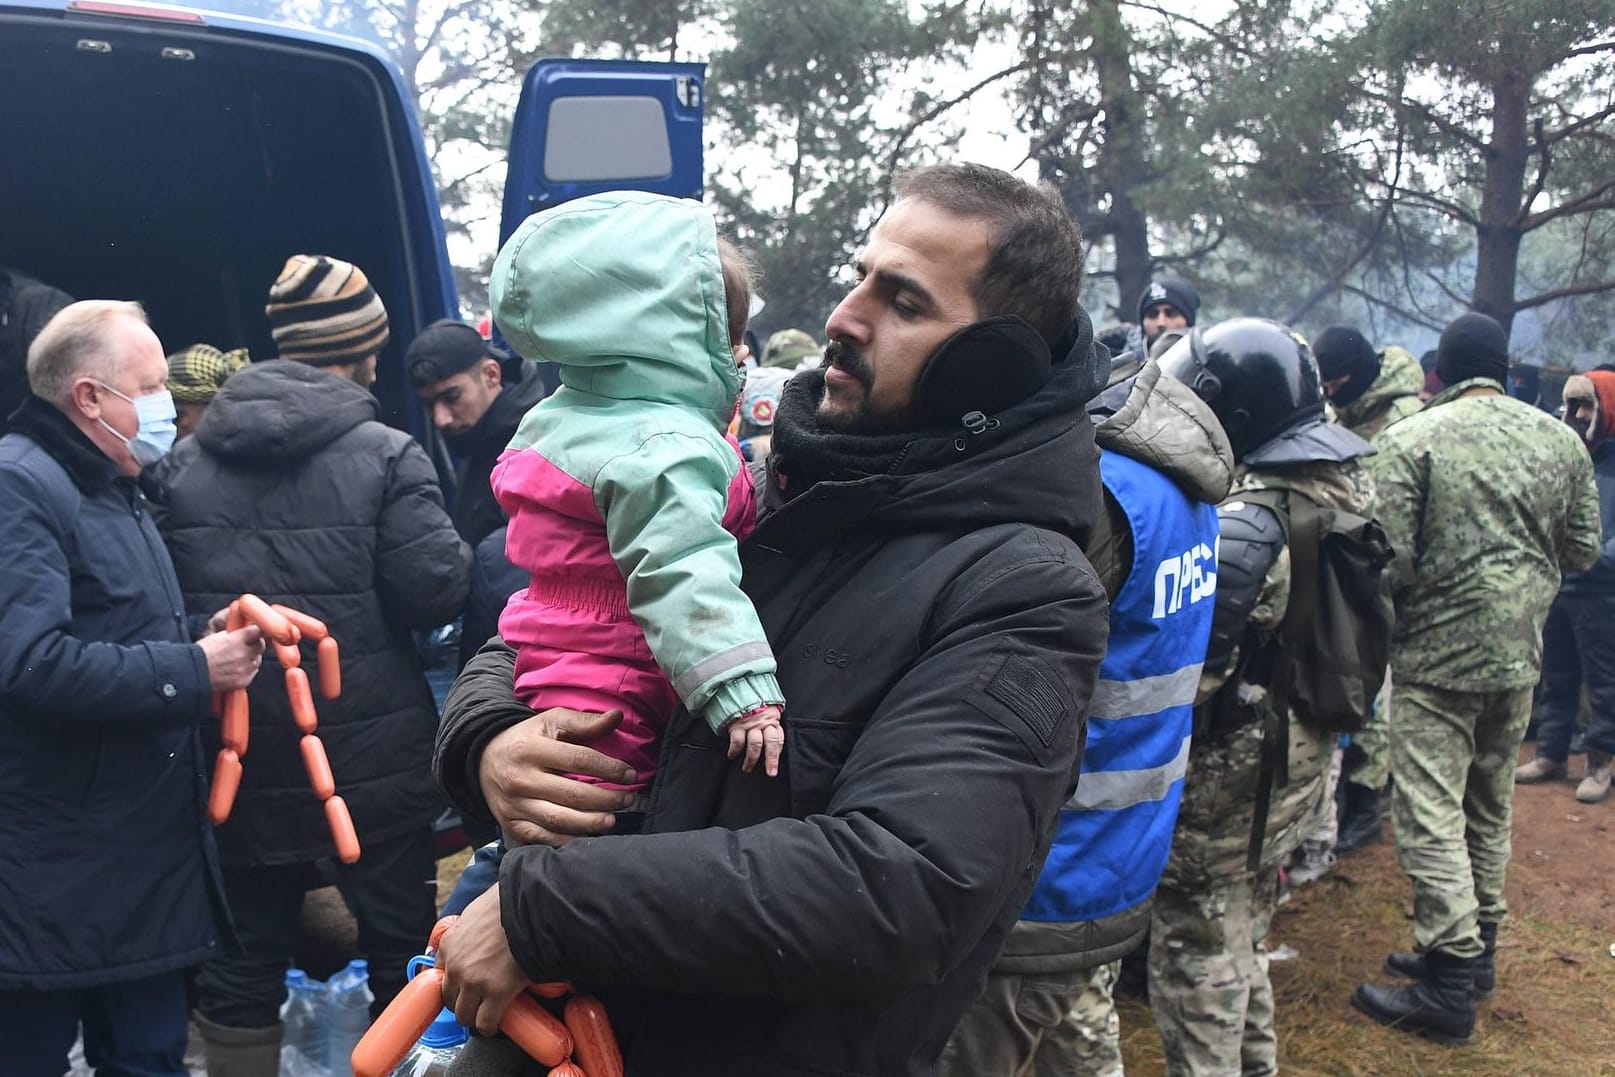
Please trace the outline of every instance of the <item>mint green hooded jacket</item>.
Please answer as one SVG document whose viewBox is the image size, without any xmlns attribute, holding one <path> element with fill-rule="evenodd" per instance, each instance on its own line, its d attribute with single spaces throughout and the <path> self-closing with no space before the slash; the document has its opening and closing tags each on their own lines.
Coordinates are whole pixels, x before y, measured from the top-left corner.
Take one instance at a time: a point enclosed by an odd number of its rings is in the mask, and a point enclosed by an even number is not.
<svg viewBox="0 0 1615 1077">
<path fill-rule="evenodd" d="M 743 380 L 729 344 L 726 303 L 712 216 L 700 203 L 637 192 L 617 192 L 580 199 L 528 218 L 504 245 L 495 262 L 490 288 L 496 322 L 511 347 L 527 358 L 557 363 L 562 387 L 529 411 L 492 475 L 494 493 L 510 518 L 506 556 L 530 576 L 529 587 L 513 596 L 500 621 L 500 633 L 517 651 L 516 692 L 529 706 L 623 707 L 626 721 L 598 748 L 634 766 L 643 786 L 654 768 L 658 735 L 680 700 L 717 732 L 737 717 L 782 700 L 775 662 L 752 604 L 741 591 L 737 538 L 749 532 L 756 518 L 751 483 L 737 449 L 725 436 Z"/>
</svg>

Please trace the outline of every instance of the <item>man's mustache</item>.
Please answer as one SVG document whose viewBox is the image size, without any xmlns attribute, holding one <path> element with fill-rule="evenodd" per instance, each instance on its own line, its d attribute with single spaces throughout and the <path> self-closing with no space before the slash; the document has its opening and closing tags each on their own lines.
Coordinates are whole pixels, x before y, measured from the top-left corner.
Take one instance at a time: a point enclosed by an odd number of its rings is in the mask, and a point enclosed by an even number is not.
<svg viewBox="0 0 1615 1077">
<path fill-rule="evenodd" d="M 873 373 L 865 358 L 855 345 L 842 341 L 831 340 L 825 350 L 824 362 L 854 377 L 867 390 L 872 387 Z"/>
</svg>

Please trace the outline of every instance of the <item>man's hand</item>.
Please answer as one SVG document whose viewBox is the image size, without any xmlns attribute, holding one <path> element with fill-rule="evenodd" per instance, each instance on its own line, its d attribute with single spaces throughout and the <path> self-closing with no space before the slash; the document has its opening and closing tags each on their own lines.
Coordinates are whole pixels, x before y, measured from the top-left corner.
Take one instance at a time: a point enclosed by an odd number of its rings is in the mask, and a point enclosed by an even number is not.
<svg viewBox="0 0 1615 1077">
<path fill-rule="evenodd" d="M 500 1022 L 512 1000 L 529 985 L 530 979 L 513 958 L 502 924 L 498 883 L 470 903 L 439 943 L 435 965 L 444 972 L 443 991 L 444 1005 L 453 1011 L 459 1022 L 485 1036 L 497 1035 Z"/>
<path fill-rule="evenodd" d="M 225 631 L 227 627 L 228 615 L 228 607 L 219 610 L 209 617 L 202 635 L 203 637 Z"/>
<path fill-rule="evenodd" d="M 622 785 L 634 782 L 635 772 L 625 764 L 576 742 L 598 738 L 616 728 L 623 718 L 619 710 L 600 715 L 552 707 L 504 731 L 488 743 L 479 766 L 481 789 L 490 809 L 509 843 L 559 846 L 576 837 L 600 834 L 610 830 L 615 820 L 610 813 L 630 807 L 633 795 L 572 779 L 566 774 L 585 774 Z"/>
<path fill-rule="evenodd" d="M 203 637 L 197 644 L 203 651 L 207 664 L 211 691 L 224 692 L 245 688 L 251 683 L 260 668 L 265 645 L 259 629 L 255 624 L 230 632 L 217 632 Z"/>
</svg>

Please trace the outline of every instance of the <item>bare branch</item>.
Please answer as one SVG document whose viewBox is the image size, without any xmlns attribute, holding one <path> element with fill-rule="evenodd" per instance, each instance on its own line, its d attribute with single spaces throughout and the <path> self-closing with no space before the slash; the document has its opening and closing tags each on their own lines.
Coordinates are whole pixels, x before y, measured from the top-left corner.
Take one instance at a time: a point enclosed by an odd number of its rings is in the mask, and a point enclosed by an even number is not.
<svg viewBox="0 0 1615 1077">
<path fill-rule="evenodd" d="M 1615 102 L 1598 111 L 1577 119 L 1560 128 L 1556 128 L 1547 133 L 1545 142 L 1554 143 L 1576 135 L 1587 128 L 1597 126 L 1605 120 L 1615 115 Z"/>
<path fill-rule="evenodd" d="M 1390 192 L 1384 200 L 1370 233 L 1351 258 L 1339 265 L 1327 281 L 1317 287 L 1291 311 L 1287 324 L 1295 324 L 1332 293 L 1339 289 L 1346 278 L 1376 247 L 1395 206 L 1395 194 L 1402 172 L 1406 131 L 1400 124 L 1398 130 Z"/>
<path fill-rule="evenodd" d="M 885 167 L 889 174 L 894 167 L 897 158 L 917 131 L 946 112 L 970 99 L 977 93 L 996 82 L 1028 69 L 1034 61 L 1024 58 L 1021 62 L 1000 70 L 982 79 L 954 96 L 936 102 L 898 131 L 891 149 L 887 156 Z"/>
<path fill-rule="evenodd" d="M 1605 41 L 1592 43 L 1567 50 L 1563 55 L 1566 59 L 1606 52 L 1615 51 L 1615 38 Z"/>
<path fill-rule="evenodd" d="M 1444 329 L 1444 324 L 1434 321 L 1423 315 L 1406 309 L 1358 286 L 1349 284 L 1341 284 L 1341 290 L 1358 297 L 1376 306 L 1381 307 L 1394 313 L 1404 320 L 1437 331 Z"/>
<path fill-rule="evenodd" d="M 1422 119 L 1451 137 L 1468 145 L 1472 148 L 1483 151 L 1489 147 L 1485 139 L 1452 120 L 1437 113 L 1430 107 L 1414 100 L 1365 89 L 1364 94 L 1368 99 L 1376 101 L 1392 109 L 1413 111 Z"/>
<path fill-rule="evenodd" d="M 1523 232 L 1533 231 L 1552 221 L 1568 216 L 1594 212 L 1615 207 L 1615 198 L 1609 197 L 1615 190 L 1615 177 L 1593 189 L 1565 203 L 1526 217 L 1521 226 Z"/>
<path fill-rule="evenodd" d="M 1442 196 L 1435 195 L 1419 189 L 1395 186 L 1392 190 L 1392 197 L 1399 196 L 1437 210 L 1469 226 L 1478 228 L 1480 224 L 1478 217 L 1465 207 Z"/>
<path fill-rule="evenodd" d="M 1615 279 L 1602 281 L 1575 283 L 1547 291 L 1523 300 L 1515 301 L 1515 312 L 1542 306 L 1561 299 L 1615 290 Z"/>
<path fill-rule="evenodd" d="M 1544 191 L 1548 174 L 1552 163 L 1551 143 L 1545 137 L 1543 120 L 1539 117 L 1534 120 L 1533 129 L 1539 152 L 1539 161 L 1536 179 L 1530 192 L 1524 197 L 1519 208 L 1508 224 L 1511 229 L 1520 227 L 1536 200 Z"/>
</svg>

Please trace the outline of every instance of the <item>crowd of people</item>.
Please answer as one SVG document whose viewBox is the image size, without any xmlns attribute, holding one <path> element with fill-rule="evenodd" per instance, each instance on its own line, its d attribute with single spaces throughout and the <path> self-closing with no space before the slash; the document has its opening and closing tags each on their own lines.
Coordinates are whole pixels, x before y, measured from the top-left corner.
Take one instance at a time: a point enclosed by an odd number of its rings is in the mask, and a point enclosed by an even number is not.
<svg viewBox="0 0 1615 1077">
<path fill-rule="evenodd" d="M 1470 1042 L 1478 1000 L 1494 994 L 1513 785 L 1563 778 L 1585 689 L 1583 802 L 1607 797 L 1615 764 L 1615 666 L 1600 634 L 1615 569 L 1615 372 L 1571 378 L 1562 421 L 1512 394 L 1506 331 L 1479 312 L 1456 316 L 1427 362 L 1340 325 L 1307 339 L 1259 316 L 1202 324 L 1200 293 L 1179 276 L 1150 281 L 1131 325 L 1095 330 L 1082 304 L 1084 241 L 1057 196 L 982 165 L 944 164 L 903 176 L 819 342 L 795 328 L 749 343 L 755 272 L 699 203 L 628 192 L 594 196 L 529 217 L 496 258 L 489 292 L 503 345 L 452 319 L 426 326 L 402 353 L 407 378 L 458 465 L 450 505 L 420 444 L 382 422 L 370 385 L 393 326 L 362 269 L 329 255 L 293 255 L 266 295 L 276 359 L 196 345 L 167 356 L 137 302 L 52 300 L 27 346 L 27 386 L 0 442 L 0 522 L 12 559 L 0 591 L 0 1019 L 16 1073 L 59 1076 L 75 1037 L 103 1074 L 179 1075 L 191 1025 L 215 1077 L 271 1077 L 279 1068 L 281 1006 L 305 890 L 331 879 L 354 914 L 378 1014 L 397 994 L 438 913 L 431 823 L 443 800 L 497 828 L 446 902 L 460 917 L 438 946 L 446 1006 L 477 1032 L 453 1070 L 474 1077 L 546 1072 L 497 1033 L 505 1008 L 532 981 L 570 981 L 599 991 L 620 1034 L 628 1074 L 1121 1074 L 1115 996 L 1124 958 L 1140 962 L 1170 1074 L 1276 1074 L 1279 1054 L 1265 940 L 1281 895 L 1381 836 L 1384 800 L 1414 897 L 1413 945 L 1350 999 L 1370 1019 L 1454 1045 Z M 342 696 L 320 706 L 320 731 L 364 854 L 343 865 L 307 781 L 287 692 L 260 676 L 267 640 L 225 613 L 244 592 L 308 612 L 342 642 Z M 208 765 L 222 740 L 213 697 L 246 688 L 252 748 L 229 821 L 207 821 Z M 460 618 L 463 669 L 439 717 L 413 634 Z M 1537 758 L 1515 767 L 1536 704 Z"/>
</svg>

